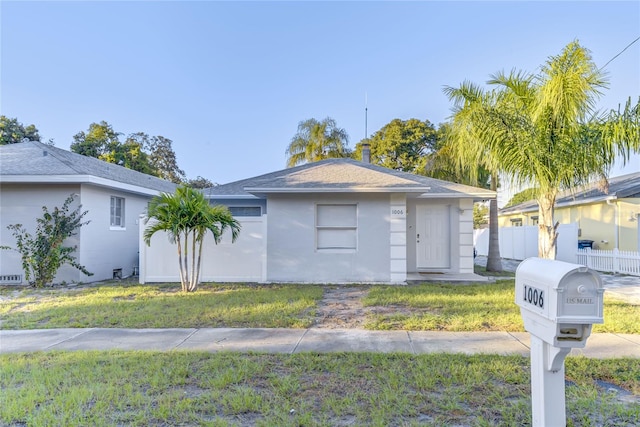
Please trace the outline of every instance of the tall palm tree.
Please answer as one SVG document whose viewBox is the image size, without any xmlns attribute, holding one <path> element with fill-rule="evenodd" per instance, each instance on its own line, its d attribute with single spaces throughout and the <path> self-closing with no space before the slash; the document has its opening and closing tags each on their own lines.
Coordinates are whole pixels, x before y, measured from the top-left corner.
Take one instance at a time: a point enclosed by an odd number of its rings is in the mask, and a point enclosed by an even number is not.
<svg viewBox="0 0 640 427">
<path fill-rule="evenodd" d="M 595 104 L 607 84 L 604 74 L 592 61 L 589 51 L 575 41 L 566 46 L 559 55 L 550 57 L 536 75 L 513 71 L 508 74 L 498 73 L 488 82 L 496 88 L 488 92 L 471 83 L 465 82 L 458 88 L 446 88 L 445 92 L 455 104 L 452 126 L 457 144 L 464 144 L 464 159 L 491 165 L 490 170 L 498 170 L 514 185 L 536 186 L 539 209 L 539 237 L 538 252 L 540 257 L 554 259 L 556 255 L 557 223 L 554 224 L 554 204 L 559 191 L 579 187 L 597 178 L 606 179 L 617 154 L 627 160 L 631 150 L 637 151 L 640 147 L 640 109 L 628 102 L 624 110 L 612 111 L 606 115 L 595 112 Z"/>
<path fill-rule="evenodd" d="M 211 206 L 201 192 L 190 187 L 180 185 L 174 194 L 163 193 L 153 198 L 149 203 L 147 217 L 144 223 L 148 225 L 144 230 L 143 237 L 146 244 L 150 245 L 151 237 L 158 231 L 166 231 L 170 241 L 177 244 L 182 290 L 186 292 L 195 291 L 199 282 L 203 243 L 208 230 L 212 233 L 215 243 L 219 243 L 225 231 L 230 230 L 232 234 L 232 242 L 237 239 L 241 226 L 233 217 L 227 208 L 219 205 Z M 191 275 L 188 269 L 191 264 Z"/>
<path fill-rule="evenodd" d="M 338 127 L 334 119 L 328 117 L 321 121 L 312 118 L 299 123 L 297 132 L 292 139 L 286 151 L 288 156 L 287 167 L 291 167 L 308 162 L 313 162 L 329 158 L 349 157 L 350 151 L 348 148 L 348 133 L 343 129 Z"/>
</svg>

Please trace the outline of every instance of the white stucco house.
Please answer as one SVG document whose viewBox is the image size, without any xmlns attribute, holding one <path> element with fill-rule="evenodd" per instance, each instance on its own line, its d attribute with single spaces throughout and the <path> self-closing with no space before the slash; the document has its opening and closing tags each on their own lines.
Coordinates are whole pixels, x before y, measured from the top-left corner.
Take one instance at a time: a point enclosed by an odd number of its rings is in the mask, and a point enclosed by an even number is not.
<svg viewBox="0 0 640 427">
<path fill-rule="evenodd" d="M 78 246 L 76 259 L 94 275 L 89 277 L 69 266 L 63 266 L 56 277 L 56 282 L 88 282 L 128 276 L 138 267 L 138 229 L 139 215 L 144 212 L 150 198 L 162 192 L 173 192 L 177 186 L 170 182 L 96 159 L 37 142 L 32 141 L 0 146 L 0 245 L 15 247 L 15 239 L 6 225 L 19 223 L 24 225 L 30 233 L 35 234 L 36 218 L 42 216 L 42 206 L 47 206 L 50 210 L 61 205 L 70 194 L 77 194 L 76 202 L 82 204 L 82 210 L 89 210 L 84 219 L 91 222 L 79 229 L 79 234 L 71 238 L 69 243 Z M 11 250 L 0 250 L 0 283 L 22 283 L 25 279 L 21 266 L 20 254 Z"/>
<path fill-rule="evenodd" d="M 475 279 L 473 255 L 473 202 L 497 197 L 495 192 L 389 169 L 350 159 L 329 159 L 250 178 L 203 190 L 210 203 L 226 205 L 241 223 L 242 229 L 238 241 L 232 245 L 228 238 L 216 247 L 211 240 L 205 245 L 202 276 L 202 281 L 241 281 L 319 283 L 403 283 L 409 280 L 419 280 L 429 276 Z M 179 281 L 175 249 L 170 248 L 166 237 L 155 237 L 150 246 L 141 250 L 141 281 Z"/>
</svg>

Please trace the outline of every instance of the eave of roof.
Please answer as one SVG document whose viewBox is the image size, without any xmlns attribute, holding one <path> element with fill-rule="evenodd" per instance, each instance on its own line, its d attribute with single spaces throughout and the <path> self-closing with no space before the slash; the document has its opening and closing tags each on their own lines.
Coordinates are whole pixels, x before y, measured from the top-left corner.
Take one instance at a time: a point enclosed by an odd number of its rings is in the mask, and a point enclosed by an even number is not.
<svg viewBox="0 0 640 427">
<path fill-rule="evenodd" d="M 49 184 L 89 184 L 106 188 L 116 188 L 120 190 L 132 193 L 152 196 L 156 195 L 161 191 L 141 186 L 129 184 L 102 178 L 90 175 L 11 175 L 0 177 L 0 183 L 26 183 Z"/>
</svg>

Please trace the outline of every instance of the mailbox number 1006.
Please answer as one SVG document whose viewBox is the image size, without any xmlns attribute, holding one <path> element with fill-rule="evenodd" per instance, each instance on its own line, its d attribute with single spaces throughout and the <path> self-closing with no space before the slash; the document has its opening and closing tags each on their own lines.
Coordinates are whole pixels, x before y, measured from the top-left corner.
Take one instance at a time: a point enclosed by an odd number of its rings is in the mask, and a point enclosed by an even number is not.
<svg viewBox="0 0 640 427">
<path fill-rule="evenodd" d="M 524 288 L 524 301 L 535 306 L 542 308 L 544 307 L 544 291 L 536 288 L 525 285 Z"/>
</svg>

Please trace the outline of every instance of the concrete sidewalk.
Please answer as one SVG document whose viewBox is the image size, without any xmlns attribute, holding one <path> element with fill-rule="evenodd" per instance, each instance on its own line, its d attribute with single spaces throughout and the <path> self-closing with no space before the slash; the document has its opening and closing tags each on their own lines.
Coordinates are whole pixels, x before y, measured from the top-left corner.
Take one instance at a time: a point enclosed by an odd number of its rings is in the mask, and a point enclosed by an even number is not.
<svg viewBox="0 0 640 427">
<path fill-rule="evenodd" d="M 280 353 L 291 354 L 305 352 L 399 352 L 417 354 L 441 352 L 471 354 L 529 355 L 529 333 L 487 332 L 474 333 L 454 332 L 373 331 L 352 329 L 255 329 L 233 328 L 185 329 L 115 329 L 93 328 L 82 329 L 0 330 L 0 353 L 25 352 L 60 350 L 70 351 L 85 350 L 104 350 L 207 351 L 212 352 L 227 351 Z M 603 333 L 591 335 L 585 349 L 573 349 L 571 355 L 581 355 L 591 358 L 640 357 L 640 335 Z"/>
</svg>

